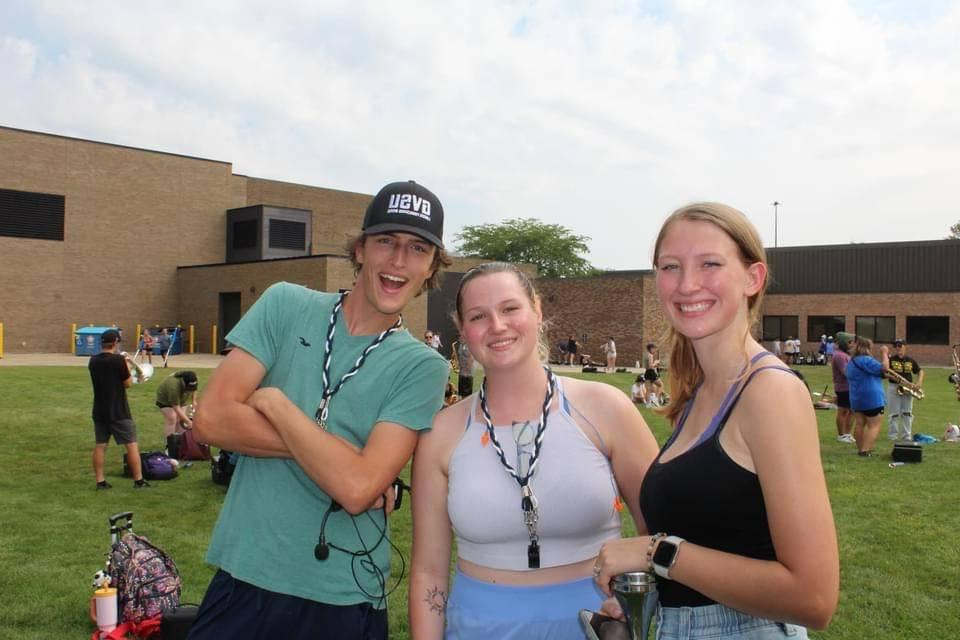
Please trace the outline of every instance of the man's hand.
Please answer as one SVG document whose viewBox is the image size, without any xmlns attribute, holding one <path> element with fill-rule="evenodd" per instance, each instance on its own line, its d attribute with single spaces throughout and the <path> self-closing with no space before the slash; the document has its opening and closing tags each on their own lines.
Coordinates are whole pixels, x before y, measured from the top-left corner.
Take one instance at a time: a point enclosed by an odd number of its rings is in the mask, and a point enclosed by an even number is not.
<svg viewBox="0 0 960 640">
<path fill-rule="evenodd" d="M 386 515 L 389 516 L 395 509 L 395 504 L 396 492 L 392 483 L 383 495 L 382 495 L 370 506 L 370 510 L 378 510 L 386 507 Z"/>
</svg>

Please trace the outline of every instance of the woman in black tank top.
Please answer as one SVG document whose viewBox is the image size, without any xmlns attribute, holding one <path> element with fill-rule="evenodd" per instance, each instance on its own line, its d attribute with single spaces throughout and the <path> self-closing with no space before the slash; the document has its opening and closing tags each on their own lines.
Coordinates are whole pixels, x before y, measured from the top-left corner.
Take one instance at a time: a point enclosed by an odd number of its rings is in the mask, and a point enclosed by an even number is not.
<svg viewBox="0 0 960 640">
<path fill-rule="evenodd" d="M 699 203 L 679 209 L 662 226 L 655 247 L 656 284 L 664 314 L 669 322 L 671 402 L 662 410 L 675 429 L 644 479 L 639 496 L 640 510 L 652 535 L 607 542 L 598 557 L 598 584 L 609 593 L 610 578 L 626 571 L 656 571 L 660 598 L 657 638 L 806 638 L 806 627 L 825 628 L 836 610 L 839 591 L 839 564 L 836 534 L 820 459 L 817 426 L 806 386 L 753 338 L 750 332 L 760 308 L 769 270 L 759 233 L 740 211 L 716 203 Z M 613 600 L 605 606 L 613 614 L 621 613 Z"/>
</svg>

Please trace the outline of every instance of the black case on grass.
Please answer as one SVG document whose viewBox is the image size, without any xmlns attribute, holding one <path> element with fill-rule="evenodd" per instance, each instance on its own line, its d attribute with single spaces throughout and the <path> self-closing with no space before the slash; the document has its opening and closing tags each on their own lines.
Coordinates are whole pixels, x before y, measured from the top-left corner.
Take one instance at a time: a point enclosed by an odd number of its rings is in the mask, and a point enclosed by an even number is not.
<svg viewBox="0 0 960 640">
<path fill-rule="evenodd" d="M 894 443 L 891 457 L 894 462 L 914 463 L 918 463 L 922 461 L 922 448 L 920 444 L 912 443 Z"/>
</svg>

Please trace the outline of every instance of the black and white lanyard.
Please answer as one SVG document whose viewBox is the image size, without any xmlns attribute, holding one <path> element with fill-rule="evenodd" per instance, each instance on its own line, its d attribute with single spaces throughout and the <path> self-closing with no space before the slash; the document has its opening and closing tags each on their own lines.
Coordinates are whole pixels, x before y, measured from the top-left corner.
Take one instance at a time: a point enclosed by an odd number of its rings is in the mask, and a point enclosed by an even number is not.
<svg viewBox="0 0 960 640">
<path fill-rule="evenodd" d="M 552 371 L 544 367 L 548 382 L 540 419 L 534 439 L 534 449 L 526 473 L 521 476 L 507 460 L 502 447 L 496 437 L 495 431 L 486 401 L 486 378 L 482 384 L 479 394 L 480 406 L 486 425 L 489 438 L 506 472 L 518 482 L 521 490 L 521 507 L 523 514 L 523 520 L 529 534 L 528 557 L 528 568 L 533 569 L 540 568 L 540 551 L 537 527 L 539 514 L 537 500 L 529 483 L 535 471 L 539 460 L 544 433 L 556 386 L 556 378 Z"/>
<path fill-rule="evenodd" d="M 352 369 L 345 373 L 332 389 L 329 383 L 329 372 L 332 355 L 334 337 L 338 315 L 348 292 L 342 292 L 331 313 L 325 344 L 323 366 L 322 370 L 323 394 L 315 414 L 315 420 L 320 427 L 326 430 L 330 399 L 337 393 L 347 380 L 356 375 L 370 353 L 381 344 L 392 334 L 401 328 L 403 323 L 402 314 L 392 326 L 382 332 L 361 352 Z"/>
</svg>

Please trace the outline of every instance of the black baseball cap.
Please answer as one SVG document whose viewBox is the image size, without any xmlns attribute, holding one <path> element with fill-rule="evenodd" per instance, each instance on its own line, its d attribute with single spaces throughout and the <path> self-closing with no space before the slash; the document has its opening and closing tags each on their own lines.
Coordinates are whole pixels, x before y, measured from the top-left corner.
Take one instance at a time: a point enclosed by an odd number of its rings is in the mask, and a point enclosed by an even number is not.
<svg viewBox="0 0 960 640">
<path fill-rule="evenodd" d="M 196 373 L 190 370 L 186 370 L 178 373 L 184 384 L 187 390 L 193 390 L 197 389 L 198 385 L 198 379 Z"/>
<path fill-rule="evenodd" d="M 382 188 L 374 197 L 368 206 L 363 220 L 362 231 L 369 235 L 393 232 L 402 232 L 414 234 L 438 247 L 443 249 L 443 207 L 436 195 L 426 188 L 412 181 L 390 183 Z"/>
<path fill-rule="evenodd" d="M 101 344 L 113 344 L 120 341 L 120 334 L 118 330 L 112 329 L 108 329 L 101 334 Z"/>
<path fill-rule="evenodd" d="M 894 340 L 893 344 L 895 345 L 893 346 L 902 346 L 906 344 L 904 340 L 899 338 Z"/>
</svg>

